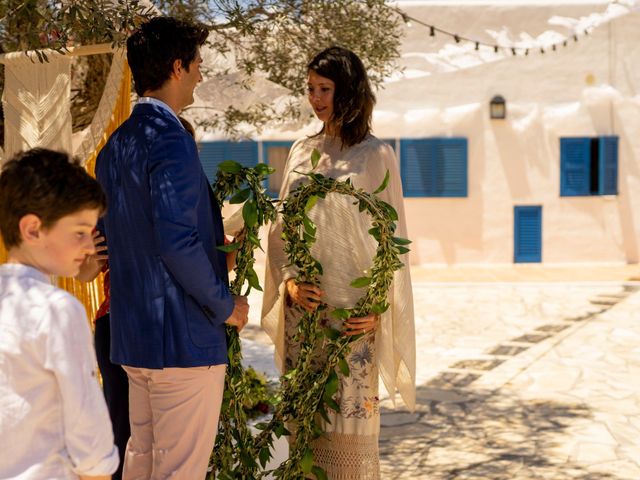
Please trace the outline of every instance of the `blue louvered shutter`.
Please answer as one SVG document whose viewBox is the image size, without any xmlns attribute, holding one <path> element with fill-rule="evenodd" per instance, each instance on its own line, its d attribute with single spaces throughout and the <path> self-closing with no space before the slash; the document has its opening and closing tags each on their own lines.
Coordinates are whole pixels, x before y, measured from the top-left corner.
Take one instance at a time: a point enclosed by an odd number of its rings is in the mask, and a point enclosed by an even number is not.
<svg viewBox="0 0 640 480">
<path fill-rule="evenodd" d="M 400 143 L 401 172 L 404 195 L 408 197 L 467 197 L 467 140 L 463 138 L 432 138 L 430 139 L 402 139 Z"/>
<path fill-rule="evenodd" d="M 435 191 L 435 161 L 434 150 L 429 141 L 425 139 L 401 139 L 401 158 L 400 165 L 404 196 L 409 197 L 420 197 L 433 196 Z"/>
<path fill-rule="evenodd" d="M 463 138 L 444 138 L 434 140 L 435 156 L 437 160 L 436 175 L 436 196 L 449 197 L 467 197 L 467 140 Z"/>
<path fill-rule="evenodd" d="M 590 195 L 590 174 L 591 168 L 590 163 L 591 153 L 590 155 L 591 142 L 591 138 L 575 137 L 573 138 L 560 138 L 560 145 L 561 170 L 560 193 L 561 196 L 581 196 Z"/>
<path fill-rule="evenodd" d="M 526 263 L 541 262 L 542 252 L 542 207 L 538 206 L 520 206 L 514 208 L 514 263 Z"/>
<path fill-rule="evenodd" d="M 204 171 L 210 184 L 213 182 L 215 178 L 218 164 L 223 161 L 223 160 L 226 155 L 226 142 L 220 141 L 213 142 L 201 142 L 199 145 L 199 155 Z"/>
<path fill-rule="evenodd" d="M 212 141 L 210 142 L 201 142 L 199 154 L 202 165 L 206 175 L 210 183 L 214 182 L 219 163 L 228 160 L 232 160 L 237 162 L 246 167 L 252 167 L 258 164 L 258 142 L 250 141 L 233 142 L 229 141 Z"/>
<path fill-rule="evenodd" d="M 599 179 L 598 193 L 601 195 L 616 195 L 618 192 L 618 136 L 604 136 L 599 138 Z"/>
</svg>

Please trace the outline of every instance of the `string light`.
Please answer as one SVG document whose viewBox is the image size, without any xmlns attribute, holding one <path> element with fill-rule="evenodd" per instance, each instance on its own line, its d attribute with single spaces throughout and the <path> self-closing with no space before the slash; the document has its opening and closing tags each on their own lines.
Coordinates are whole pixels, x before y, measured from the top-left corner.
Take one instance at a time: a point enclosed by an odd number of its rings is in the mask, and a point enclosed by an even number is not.
<svg viewBox="0 0 640 480">
<path fill-rule="evenodd" d="M 436 37 L 436 32 L 453 38 L 456 44 L 463 42 L 467 42 L 473 44 L 476 51 L 480 50 L 480 47 L 491 48 L 497 54 L 501 50 L 511 52 L 513 56 L 523 55 L 528 56 L 531 48 L 524 48 L 513 45 L 503 45 L 494 43 L 490 43 L 471 38 L 452 32 L 445 30 L 410 16 L 399 8 L 390 6 L 390 8 L 400 15 L 404 22 L 409 26 L 412 22 L 428 28 L 430 37 Z M 579 42 L 578 32 L 575 32 L 570 36 L 559 42 L 539 47 L 540 54 L 543 54 L 550 49 L 555 52 L 560 45 L 567 48 L 569 38 L 573 38 L 574 42 Z M 582 32 L 585 36 L 590 34 L 589 29 L 584 29 Z"/>
</svg>

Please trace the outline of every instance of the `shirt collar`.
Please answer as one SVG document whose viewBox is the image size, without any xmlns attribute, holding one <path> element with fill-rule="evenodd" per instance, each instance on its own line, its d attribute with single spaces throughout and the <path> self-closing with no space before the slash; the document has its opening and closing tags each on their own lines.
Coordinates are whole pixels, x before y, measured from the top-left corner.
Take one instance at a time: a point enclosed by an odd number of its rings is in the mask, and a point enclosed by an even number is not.
<svg viewBox="0 0 640 480">
<path fill-rule="evenodd" d="M 32 278 L 49 284 L 51 283 L 50 277 L 34 267 L 28 265 L 16 263 L 6 263 L 1 265 L 0 266 L 0 275 L 8 275 Z"/>
<path fill-rule="evenodd" d="M 182 124 L 179 119 L 175 112 L 164 102 L 158 99 L 151 97 L 145 97 L 147 96 L 138 98 L 138 104 L 151 104 L 163 109 L 170 113 L 176 120 L 180 125 L 183 128 Z"/>
</svg>

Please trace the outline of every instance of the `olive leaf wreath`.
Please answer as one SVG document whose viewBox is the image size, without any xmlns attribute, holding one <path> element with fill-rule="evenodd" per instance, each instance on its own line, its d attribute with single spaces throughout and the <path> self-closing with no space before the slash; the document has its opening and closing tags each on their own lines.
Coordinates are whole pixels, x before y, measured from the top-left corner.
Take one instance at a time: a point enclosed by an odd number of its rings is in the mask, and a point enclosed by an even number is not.
<svg viewBox="0 0 640 480">
<path fill-rule="evenodd" d="M 218 438 L 212 456 L 213 469 L 219 480 L 260 478 L 269 473 L 276 479 L 293 480 L 312 474 L 319 480 L 327 479 L 326 473 L 315 462 L 310 442 L 322 435 L 318 414 L 329 423 L 328 409 L 340 412 L 340 407 L 335 398 L 340 382 L 339 373 L 346 377 L 350 373 L 346 358 L 350 344 L 362 336 L 346 336 L 332 327 L 322 328 L 319 321 L 329 308 L 325 303 L 312 312 L 302 311 L 297 334 L 302 341 L 296 366 L 282 376 L 274 414 L 269 421 L 255 425 L 260 433 L 252 437 L 242 410 L 243 396 L 249 390 L 244 386 L 239 342 L 236 329 L 228 329 L 229 342 L 229 364 Z M 316 239 L 317 228 L 308 215 L 318 200 L 331 192 L 352 197 L 362 213 L 366 212 L 372 218 L 372 228 L 368 231 L 378 243 L 370 276 L 357 278 L 350 283 L 353 288 L 367 288 L 364 294 L 352 308 L 334 308 L 329 315 L 342 320 L 372 313 L 381 314 L 389 308 L 388 293 L 395 272 L 404 266 L 398 257 L 408 251 L 409 240 L 394 236 L 398 214 L 392 206 L 376 196 L 388 186 L 389 178 L 388 170 L 381 185 L 372 194 L 355 187 L 350 180 L 338 181 L 313 172 L 321 155 L 315 149 L 311 155 L 312 171 L 305 174 L 309 181 L 293 190 L 282 203 L 281 211 L 283 227 L 284 250 L 290 262 L 299 270 L 295 281 L 319 285 L 323 266 L 311 254 L 311 248 Z M 253 169 L 247 169 L 234 162 L 223 162 L 215 183 L 216 195 L 219 202 L 231 195 L 231 202 L 252 201 L 255 206 L 243 207 L 243 215 L 248 233 L 254 228 L 252 238 L 219 249 L 226 251 L 238 250 L 235 281 L 249 279 L 249 288 L 260 288 L 253 270 L 253 251 L 260 244 L 256 234 L 259 226 L 275 218 L 273 203 L 261 187 L 264 176 L 270 173 L 268 166 L 261 164 Z M 264 470 L 272 454 L 274 436 L 291 435 L 289 457 L 272 471 Z M 311 365 L 314 353 L 321 341 L 325 359 L 320 369 Z M 243 283 L 234 286 L 239 291 Z M 294 429 L 293 435 L 286 427 Z"/>
</svg>

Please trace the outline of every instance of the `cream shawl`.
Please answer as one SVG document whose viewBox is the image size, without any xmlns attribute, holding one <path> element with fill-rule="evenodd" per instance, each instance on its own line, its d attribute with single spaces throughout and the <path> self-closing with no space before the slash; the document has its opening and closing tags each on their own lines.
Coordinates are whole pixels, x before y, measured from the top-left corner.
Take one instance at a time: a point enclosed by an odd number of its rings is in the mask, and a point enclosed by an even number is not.
<svg viewBox="0 0 640 480">
<path fill-rule="evenodd" d="M 324 274 L 321 279 L 321 287 L 325 293 L 324 300 L 333 307 L 352 307 L 365 291 L 348 286 L 353 279 L 366 275 L 371 267 L 377 244 L 367 231 L 371 228 L 370 216 L 359 212 L 353 198 L 337 194 L 329 194 L 326 199 L 320 199 L 308 214 L 317 226 L 317 239 L 311 254 L 322 263 Z M 301 139 L 292 146 L 285 169 L 280 195 L 281 199 L 307 179 L 294 171 L 307 172 L 311 170 L 310 154 L 316 147 L 321 153 L 316 172 L 340 181 L 350 178 L 354 186 L 371 193 L 382 183 L 387 169 L 390 173 L 389 186 L 378 196 L 395 207 L 398 213 L 397 236 L 407 238 L 401 180 L 398 165 L 393 148 L 371 135 L 355 146 L 342 150 L 338 141 L 320 134 L 316 137 Z M 395 405 L 395 391 L 399 392 L 409 410 L 415 409 L 415 335 L 413 302 L 408 255 L 402 255 L 401 260 L 406 266 L 395 273 L 389 296 L 390 307 L 382 316 L 376 339 L 377 359 L 381 378 Z M 284 282 L 296 274 L 295 267 L 290 267 L 283 251 L 281 219 L 270 226 L 266 266 L 262 315 L 262 326 L 275 344 L 275 361 L 282 372 L 284 363 Z"/>
</svg>

